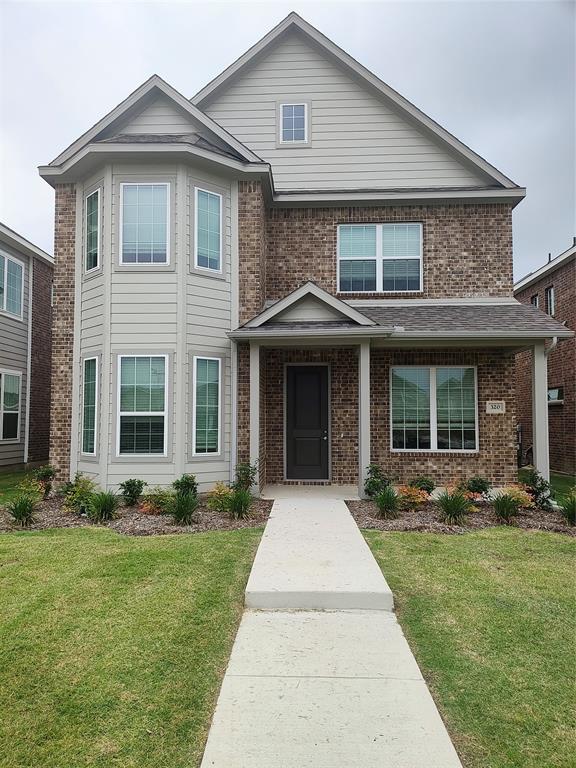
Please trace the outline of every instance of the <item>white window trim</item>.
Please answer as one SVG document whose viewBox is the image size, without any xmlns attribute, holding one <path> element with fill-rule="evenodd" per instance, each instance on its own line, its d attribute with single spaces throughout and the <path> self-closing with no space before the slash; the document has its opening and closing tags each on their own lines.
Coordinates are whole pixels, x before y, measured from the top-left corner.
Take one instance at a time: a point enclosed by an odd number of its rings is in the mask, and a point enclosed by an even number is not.
<svg viewBox="0 0 576 768">
<path fill-rule="evenodd" d="M 22 396 L 22 372 L 9 369 L 0 368 L 0 375 L 1 379 L 0 384 L 0 443 L 5 444 L 16 444 L 21 442 L 20 430 L 21 430 Z M 17 425 L 17 438 L 3 438 L 4 397 L 5 375 L 16 376 L 19 380 L 18 418 Z"/>
<path fill-rule="evenodd" d="M 539 294 L 535 294 L 530 297 L 530 304 L 536 308 L 539 308 Z M 535 303 L 531 300 L 536 299 Z"/>
<path fill-rule="evenodd" d="M 406 365 L 400 364 L 389 366 L 389 429 L 390 451 L 394 453 L 415 453 L 430 454 L 434 453 L 445 454 L 473 454 L 479 452 L 479 421 L 478 398 L 478 383 L 477 366 L 464 364 L 460 365 Z M 439 368 L 457 369 L 466 368 L 474 369 L 475 405 L 475 449 L 438 449 L 437 444 L 437 410 L 436 387 L 436 371 Z M 402 449 L 393 447 L 393 432 L 392 373 L 395 368 L 423 368 L 429 370 L 430 382 L 430 441 L 431 445 L 430 449 L 412 448 L 406 448 Z"/>
<path fill-rule="evenodd" d="M 341 223 L 337 225 L 337 251 L 336 255 L 337 269 L 337 293 L 365 295 L 380 294 L 384 295 L 407 294 L 421 294 L 423 290 L 423 226 L 421 222 L 409 221 L 398 221 L 396 222 L 363 222 Z M 382 236 L 383 226 L 401 224 L 418 225 L 420 230 L 419 269 L 419 279 L 420 285 L 419 289 L 392 291 L 387 291 L 378 288 L 383 285 L 383 260 L 395 261 L 400 259 L 400 257 L 383 256 L 383 240 Z M 373 260 L 376 259 L 376 291 L 348 291 L 340 289 L 340 260 Z M 340 226 L 376 226 L 376 257 L 356 256 L 340 257 Z"/>
<path fill-rule="evenodd" d="M 553 317 L 555 316 L 555 309 L 556 311 L 555 302 L 555 296 L 554 285 L 545 287 L 545 307 L 546 313 Z"/>
<path fill-rule="evenodd" d="M 86 195 L 85 194 L 84 205 L 84 270 L 85 274 L 90 274 L 101 268 L 101 261 L 101 191 L 99 187 Z M 87 227 L 88 223 L 88 210 L 87 201 L 95 193 L 97 197 L 97 266 L 87 269 L 88 248 L 88 231 Z"/>
<path fill-rule="evenodd" d="M 5 251 L 0 250 L 0 254 L 5 260 L 4 279 L 4 283 L 2 295 L 0 299 L 0 313 L 23 322 L 24 308 L 24 289 L 26 273 L 26 266 L 24 262 L 17 258 L 9 254 Z M 11 261 L 21 267 L 22 271 L 22 289 L 20 299 L 20 313 L 18 314 L 12 312 L 6 309 L 7 289 L 7 276 L 8 272 L 7 265 L 7 261 Z"/>
<path fill-rule="evenodd" d="M 281 102 L 279 105 L 279 133 L 278 140 L 280 144 L 289 146 L 294 145 L 303 145 L 309 143 L 309 106 L 307 102 L 301 101 L 302 102 L 295 101 L 297 102 Z M 295 140 L 287 141 L 283 139 L 283 108 L 287 106 L 304 106 L 304 134 L 305 136 L 303 140 Z"/>
<path fill-rule="evenodd" d="M 194 355 L 192 359 L 193 363 L 192 380 L 192 391 L 193 395 L 192 400 L 192 455 L 195 457 L 217 457 L 221 456 L 222 448 L 221 432 L 222 420 L 222 358 L 202 355 Z M 196 394 L 197 362 L 198 360 L 216 361 L 218 364 L 218 380 L 219 384 L 218 397 L 218 448 L 217 452 L 197 452 L 196 447 Z"/>
<path fill-rule="evenodd" d="M 81 441 L 81 455 L 93 457 L 97 455 L 98 425 L 99 411 L 98 407 L 99 395 L 99 360 L 98 356 L 83 357 L 82 366 L 82 418 Z M 83 450 L 84 440 L 84 414 L 85 382 L 85 376 L 86 362 L 95 360 L 95 411 L 94 416 L 95 420 L 94 433 L 94 451 L 88 452 Z"/>
<path fill-rule="evenodd" d="M 223 274 L 223 196 L 218 192 L 200 187 L 195 187 L 194 192 L 194 268 L 198 270 L 203 271 L 209 274 Z M 219 254 L 220 268 L 216 270 L 208 267 L 203 267 L 198 264 L 198 246 L 199 242 L 198 237 L 199 218 L 198 213 L 198 192 L 204 192 L 211 195 L 217 196 L 219 199 L 220 223 L 219 242 Z"/>
<path fill-rule="evenodd" d="M 120 182 L 120 189 L 119 233 L 119 262 L 120 266 L 127 267 L 143 268 L 152 267 L 165 267 L 169 265 L 171 260 L 170 245 L 171 232 L 170 228 L 171 206 L 171 182 L 163 182 L 142 180 L 135 182 Z M 123 247 L 123 206 L 124 188 L 130 186 L 146 186 L 144 185 L 161 186 L 166 187 L 167 192 L 166 215 L 166 262 L 125 262 L 123 258 L 124 254 Z"/>
<path fill-rule="evenodd" d="M 128 457 L 143 458 L 165 458 L 167 454 L 168 407 L 168 378 L 169 356 L 165 354 L 151 354 L 136 353 L 132 354 L 121 354 L 117 355 L 117 391 L 116 438 L 116 458 L 124 458 Z M 126 358 L 154 358 L 152 357 L 164 358 L 164 408 L 163 412 L 158 411 L 150 412 L 139 411 L 121 412 L 120 406 L 122 360 Z M 121 416 L 164 416 L 163 453 L 120 453 Z"/>
</svg>

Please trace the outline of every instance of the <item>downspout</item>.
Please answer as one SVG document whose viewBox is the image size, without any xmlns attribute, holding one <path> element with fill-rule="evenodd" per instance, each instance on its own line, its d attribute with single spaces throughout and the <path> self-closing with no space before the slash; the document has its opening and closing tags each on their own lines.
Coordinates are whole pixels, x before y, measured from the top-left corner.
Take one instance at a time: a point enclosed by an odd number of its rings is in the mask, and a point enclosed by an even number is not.
<svg viewBox="0 0 576 768">
<path fill-rule="evenodd" d="M 29 256 L 29 275 L 28 298 L 28 307 L 27 352 L 26 387 L 25 422 L 24 451 L 24 464 L 28 464 L 29 448 L 30 411 L 31 399 L 31 374 L 32 352 L 32 325 L 33 303 L 33 283 L 34 259 Z"/>
<path fill-rule="evenodd" d="M 554 350 L 557 346 L 558 342 L 558 337 L 554 336 L 551 345 L 547 348 L 545 350 L 545 356 L 548 357 L 550 353 L 554 351 Z"/>
</svg>

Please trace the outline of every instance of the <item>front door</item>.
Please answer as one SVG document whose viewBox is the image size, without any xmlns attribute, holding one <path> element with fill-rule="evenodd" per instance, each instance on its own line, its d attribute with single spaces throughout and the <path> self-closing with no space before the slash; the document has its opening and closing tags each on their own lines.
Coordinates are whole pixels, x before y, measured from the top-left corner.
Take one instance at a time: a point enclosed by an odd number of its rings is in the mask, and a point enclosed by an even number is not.
<svg viewBox="0 0 576 768">
<path fill-rule="evenodd" d="M 286 371 L 286 479 L 301 480 L 329 480 L 329 440 L 328 367 L 319 365 L 288 365 Z"/>
</svg>

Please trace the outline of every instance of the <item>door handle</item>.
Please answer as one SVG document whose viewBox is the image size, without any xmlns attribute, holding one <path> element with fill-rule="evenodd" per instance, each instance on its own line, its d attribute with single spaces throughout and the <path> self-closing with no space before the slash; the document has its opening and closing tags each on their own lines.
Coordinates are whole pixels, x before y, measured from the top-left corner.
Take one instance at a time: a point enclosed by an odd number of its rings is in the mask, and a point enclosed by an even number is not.
<svg viewBox="0 0 576 768">
<path fill-rule="evenodd" d="M 328 439 L 327 436 L 323 436 L 322 440 L 323 439 L 325 441 Z"/>
</svg>

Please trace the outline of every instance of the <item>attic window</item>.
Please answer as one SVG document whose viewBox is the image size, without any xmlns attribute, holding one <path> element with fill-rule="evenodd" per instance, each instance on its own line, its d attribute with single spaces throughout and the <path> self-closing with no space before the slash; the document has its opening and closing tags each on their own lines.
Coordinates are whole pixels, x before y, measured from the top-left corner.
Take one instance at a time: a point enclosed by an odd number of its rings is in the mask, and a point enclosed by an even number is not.
<svg viewBox="0 0 576 768">
<path fill-rule="evenodd" d="M 308 142 L 308 106 L 305 102 L 298 104 L 280 104 L 280 142 L 283 144 L 300 143 L 304 143 Z"/>
</svg>

